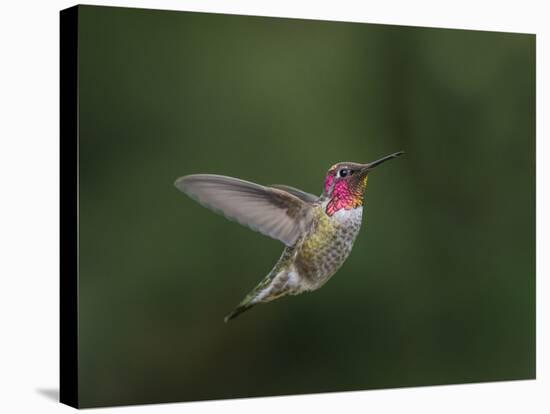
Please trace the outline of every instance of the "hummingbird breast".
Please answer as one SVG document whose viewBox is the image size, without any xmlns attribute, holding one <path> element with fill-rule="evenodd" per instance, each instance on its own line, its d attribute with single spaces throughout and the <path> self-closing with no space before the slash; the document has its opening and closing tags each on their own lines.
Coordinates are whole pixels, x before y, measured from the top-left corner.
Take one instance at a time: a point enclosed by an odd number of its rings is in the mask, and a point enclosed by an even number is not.
<svg viewBox="0 0 550 414">
<path fill-rule="evenodd" d="M 362 206 L 350 210 L 342 209 L 330 216 L 325 213 L 327 203 L 321 203 L 313 210 L 315 215 L 311 225 L 295 245 L 286 247 L 279 260 L 271 271 L 242 302 L 244 308 L 257 303 L 270 301 L 285 295 L 295 295 L 320 288 L 342 265 L 350 254 L 357 235 L 360 229 L 362 218 Z"/>
<path fill-rule="evenodd" d="M 320 204 L 315 213 L 317 216 L 311 228 L 295 246 L 294 267 L 300 279 L 303 290 L 315 290 L 322 286 L 343 264 L 351 252 L 362 222 L 362 206 L 348 210 L 342 209 L 330 216 L 325 213 L 326 205 Z"/>
</svg>

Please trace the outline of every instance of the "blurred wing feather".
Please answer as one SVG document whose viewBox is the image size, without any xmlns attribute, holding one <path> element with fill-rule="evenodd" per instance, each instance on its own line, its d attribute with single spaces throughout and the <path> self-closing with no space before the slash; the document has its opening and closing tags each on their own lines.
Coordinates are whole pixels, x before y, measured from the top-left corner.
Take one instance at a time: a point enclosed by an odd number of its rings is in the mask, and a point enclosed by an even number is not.
<svg viewBox="0 0 550 414">
<path fill-rule="evenodd" d="M 299 198 L 305 202 L 308 203 L 313 203 L 317 201 L 319 197 L 312 194 L 290 186 L 278 184 L 274 184 L 269 187 L 280 189 L 289 193 Z"/>
<path fill-rule="evenodd" d="M 294 195 L 281 189 L 267 187 L 230 177 L 206 174 L 198 174 L 181 177 L 174 183 L 177 188 L 204 206 L 221 213 L 228 218 L 270 237 L 281 241 L 291 247 L 307 227 L 311 219 L 312 206 Z"/>
</svg>

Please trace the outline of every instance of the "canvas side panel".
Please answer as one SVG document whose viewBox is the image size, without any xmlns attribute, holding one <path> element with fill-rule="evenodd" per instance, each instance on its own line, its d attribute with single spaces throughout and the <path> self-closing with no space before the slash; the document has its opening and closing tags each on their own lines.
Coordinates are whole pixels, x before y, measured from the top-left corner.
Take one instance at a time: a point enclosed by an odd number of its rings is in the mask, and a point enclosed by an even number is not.
<svg viewBox="0 0 550 414">
<path fill-rule="evenodd" d="M 60 402 L 75 407 L 79 407 L 78 398 L 78 6 L 60 11 Z"/>
</svg>

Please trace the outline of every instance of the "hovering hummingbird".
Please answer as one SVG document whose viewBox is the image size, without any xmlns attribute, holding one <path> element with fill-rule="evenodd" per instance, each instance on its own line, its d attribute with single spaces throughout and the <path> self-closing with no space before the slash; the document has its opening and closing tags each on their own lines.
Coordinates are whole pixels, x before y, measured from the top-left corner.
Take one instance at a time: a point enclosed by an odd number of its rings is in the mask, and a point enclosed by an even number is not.
<svg viewBox="0 0 550 414">
<path fill-rule="evenodd" d="M 280 258 L 268 275 L 256 286 L 224 320 L 229 321 L 258 303 L 265 303 L 286 295 L 295 295 L 320 288 L 342 265 L 350 253 L 361 225 L 363 208 L 363 198 L 367 186 L 368 174 L 377 166 L 404 153 L 400 151 L 366 164 L 343 162 L 334 165 L 328 170 L 324 184 L 324 191 L 319 197 L 292 187 L 283 185 L 264 186 L 239 179 L 225 176 L 206 174 L 189 175 L 178 178 L 174 183 L 177 188 L 203 205 L 261 233 L 283 242 L 286 246 Z"/>
</svg>

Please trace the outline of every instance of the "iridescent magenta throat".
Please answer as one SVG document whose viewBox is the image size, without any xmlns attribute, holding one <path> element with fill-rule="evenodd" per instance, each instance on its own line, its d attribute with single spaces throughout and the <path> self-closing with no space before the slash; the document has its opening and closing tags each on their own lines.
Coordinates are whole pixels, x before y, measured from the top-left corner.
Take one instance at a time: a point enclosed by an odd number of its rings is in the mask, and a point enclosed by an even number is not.
<svg viewBox="0 0 550 414">
<path fill-rule="evenodd" d="M 331 216 L 338 211 L 342 209 L 349 210 L 358 207 L 362 205 L 362 194 L 357 194 L 351 190 L 348 181 L 339 181 L 335 184 L 331 195 L 331 199 L 327 205 L 326 210 L 327 214 Z M 333 176 L 328 176 L 326 181 L 325 188 L 327 188 L 327 184 L 333 182 L 334 178 Z M 330 189 L 330 186 L 328 186 L 327 193 Z"/>
</svg>

